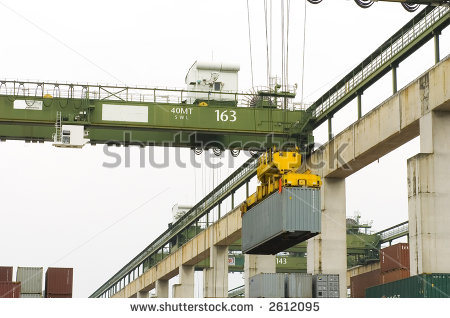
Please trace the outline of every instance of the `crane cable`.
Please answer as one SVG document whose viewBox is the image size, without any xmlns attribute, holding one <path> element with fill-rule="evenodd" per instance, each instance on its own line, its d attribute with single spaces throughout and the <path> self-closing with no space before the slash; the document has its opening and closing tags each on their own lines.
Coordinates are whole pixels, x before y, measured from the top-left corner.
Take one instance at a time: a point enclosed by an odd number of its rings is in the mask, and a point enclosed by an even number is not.
<svg viewBox="0 0 450 318">
<path fill-rule="evenodd" d="M 302 67 L 301 86 L 301 106 L 303 106 L 303 105 L 304 99 L 303 101 L 304 95 L 304 77 L 305 59 L 305 55 L 306 35 L 306 28 L 307 8 L 307 1 L 305 0 L 304 11 L 304 22 L 303 39 L 302 58 Z"/>
<path fill-rule="evenodd" d="M 250 20 L 249 5 L 249 1 L 247 0 L 247 6 L 248 24 L 249 44 L 250 55 L 251 69 L 251 75 L 252 87 L 254 87 L 253 74 L 253 66 L 252 51 L 251 34 Z"/>
<path fill-rule="evenodd" d="M 266 46 L 266 57 L 267 77 L 267 86 L 270 90 L 270 63 L 269 46 L 268 27 L 268 18 L 267 13 L 268 15 L 267 8 L 267 0 L 264 0 L 264 4 L 265 20 L 265 26 Z"/>
</svg>

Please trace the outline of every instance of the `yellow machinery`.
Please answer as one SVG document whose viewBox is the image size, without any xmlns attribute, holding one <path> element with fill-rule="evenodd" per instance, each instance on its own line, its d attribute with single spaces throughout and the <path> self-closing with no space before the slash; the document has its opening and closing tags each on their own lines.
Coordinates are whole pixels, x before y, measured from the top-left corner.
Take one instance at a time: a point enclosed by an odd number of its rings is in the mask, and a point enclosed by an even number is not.
<svg viewBox="0 0 450 318">
<path fill-rule="evenodd" d="M 301 155 L 296 151 L 276 151 L 276 149 L 270 149 L 259 158 L 259 164 L 257 168 L 257 176 L 260 183 L 256 192 L 247 198 L 241 206 L 241 212 L 244 213 L 257 203 L 261 201 L 270 194 L 276 191 L 282 191 L 282 187 L 301 187 L 320 188 L 322 183 L 320 177 L 313 174 L 308 170 L 304 173 L 296 173 L 296 171 L 301 165 Z"/>
</svg>

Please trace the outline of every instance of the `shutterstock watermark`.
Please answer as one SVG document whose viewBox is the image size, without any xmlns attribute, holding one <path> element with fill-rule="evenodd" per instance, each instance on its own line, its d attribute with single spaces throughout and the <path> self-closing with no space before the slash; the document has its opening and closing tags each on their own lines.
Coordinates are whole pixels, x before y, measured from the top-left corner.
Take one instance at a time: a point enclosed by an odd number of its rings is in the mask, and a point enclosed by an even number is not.
<svg viewBox="0 0 450 318">
<path fill-rule="evenodd" d="M 189 167 L 200 168 L 203 164 L 209 168 L 220 168 L 226 165 L 230 168 L 236 168 L 236 157 L 243 155 L 248 158 L 255 157 L 264 152 L 272 145 L 273 135 L 267 135 L 263 141 L 248 141 L 244 143 L 238 142 L 225 144 L 219 140 L 211 140 L 204 142 L 194 133 L 183 136 L 182 132 L 175 134 L 173 140 L 154 142 L 144 142 L 132 139 L 132 132 L 125 132 L 122 141 L 111 140 L 106 142 L 103 147 L 103 152 L 107 158 L 101 165 L 106 168 L 129 167 L 136 164 L 136 154 L 138 158 L 138 166 L 142 168 L 148 167 L 157 168 L 166 168 L 174 164 L 178 167 L 185 168 Z M 315 144 L 313 154 L 309 157 L 310 151 L 303 153 L 308 160 L 302 159 L 303 165 L 314 172 L 327 167 L 332 169 L 338 167 L 342 169 L 350 169 L 349 165 L 343 160 L 342 155 L 348 148 L 348 144 L 332 145 Z M 277 144 L 276 149 L 295 149 L 291 141 L 285 144 Z M 195 145 L 186 157 L 186 148 L 193 144 Z"/>
</svg>

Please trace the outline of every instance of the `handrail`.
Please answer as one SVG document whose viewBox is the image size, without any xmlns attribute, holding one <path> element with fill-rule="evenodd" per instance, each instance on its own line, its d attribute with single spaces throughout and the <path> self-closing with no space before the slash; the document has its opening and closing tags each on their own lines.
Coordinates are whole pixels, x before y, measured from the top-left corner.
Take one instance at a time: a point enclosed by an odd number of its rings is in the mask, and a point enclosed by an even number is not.
<svg viewBox="0 0 450 318">
<path fill-rule="evenodd" d="M 315 120 L 314 128 L 318 126 L 334 113 L 351 101 L 357 94 L 361 94 L 365 89 L 398 64 L 426 42 L 425 37 L 431 38 L 433 30 L 437 28 L 445 28 L 450 22 L 450 7 L 444 6 L 433 7 L 429 6 L 424 9 L 378 48 L 334 86 L 316 101 L 308 110 L 312 112 L 313 117 Z"/>
</svg>

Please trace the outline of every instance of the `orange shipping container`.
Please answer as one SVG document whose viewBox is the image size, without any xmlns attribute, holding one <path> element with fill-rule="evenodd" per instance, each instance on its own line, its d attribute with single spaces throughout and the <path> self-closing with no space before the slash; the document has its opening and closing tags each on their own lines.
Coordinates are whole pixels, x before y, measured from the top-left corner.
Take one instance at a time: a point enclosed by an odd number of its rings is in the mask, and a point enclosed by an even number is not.
<svg viewBox="0 0 450 318">
<path fill-rule="evenodd" d="M 409 253 L 409 244 L 405 243 L 398 243 L 400 244 L 393 245 L 389 247 L 382 249 L 380 253 L 380 264 L 381 272 L 385 272 L 401 268 L 409 270 L 410 266 Z"/>
</svg>

